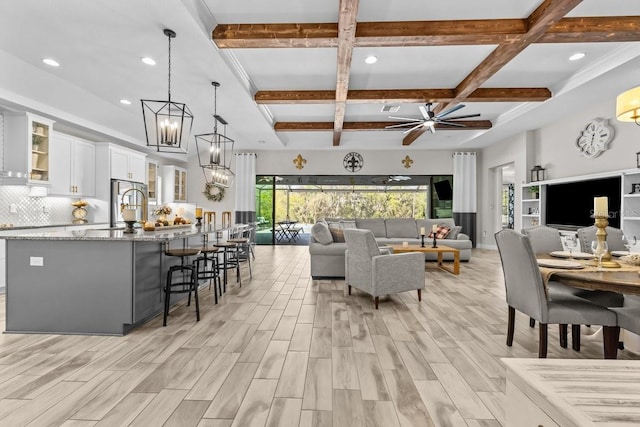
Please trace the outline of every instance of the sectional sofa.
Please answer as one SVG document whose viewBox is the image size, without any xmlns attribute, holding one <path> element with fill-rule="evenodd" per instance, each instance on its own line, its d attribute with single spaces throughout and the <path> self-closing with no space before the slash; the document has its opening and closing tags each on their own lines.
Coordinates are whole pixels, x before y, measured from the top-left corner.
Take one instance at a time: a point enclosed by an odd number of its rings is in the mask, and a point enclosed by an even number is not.
<svg viewBox="0 0 640 427">
<path fill-rule="evenodd" d="M 380 218 L 362 219 L 334 219 L 328 218 L 317 223 L 312 227 L 309 247 L 311 276 L 315 279 L 320 278 L 344 278 L 345 272 L 345 257 L 346 243 L 340 239 L 341 230 L 347 228 L 367 229 L 372 231 L 379 245 L 400 244 L 405 241 L 411 244 L 419 244 L 421 240 L 419 235 L 420 229 L 424 226 L 427 236 L 431 231 L 433 225 L 450 227 L 451 231 L 445 238 L 439 241 L 443 244 L 460 250 L 460 261 L 470 261 L 472 244 L 469 236 L 460 232 L 461 227 L 455 225 L 453 218 L 428 219 L 398 218 L 384 219 Z M 427 261 L 436 260 L 437 254 L 429 253 L 424 255 Z M 453 260 L 453 254 L 444 254 L 443 255 L 444 260 Z M 431 244 L 432 240 L 425 238 L 425 244 Z M 327 229 L 331 230 L 331 234 L 327 235 Z"/>
</svg>

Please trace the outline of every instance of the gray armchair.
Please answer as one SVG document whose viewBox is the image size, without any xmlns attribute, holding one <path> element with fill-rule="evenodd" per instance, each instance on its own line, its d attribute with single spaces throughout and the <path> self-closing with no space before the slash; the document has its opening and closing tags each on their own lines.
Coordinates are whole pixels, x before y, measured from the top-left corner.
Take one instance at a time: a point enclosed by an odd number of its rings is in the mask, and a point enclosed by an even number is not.
<svg viewBox="0 0 640 427">
<path fill-rule="evenodd" d="M 522 234 L 512 230 L 503 230 L 496 233 L 495 237 L 502 263 L 508 308 L 507 346 L 511 346 L 513 342 L 515 323 L 515 309 L 539 321 L 539 358 L 545 358 L 547 354 L 547 324 L 589 324 L 602 325 L 604 332 L 604 350 L 605 358 L 615 358 L 619 334 L 616 315 L 613 311 L 573 295 L 547 295 L 538 265 L 531 245 L 527 237 Z"/>
<path fill-rule="evenodd" d="M 375 303 L 375 308 L 378 309 L 379 296 L 413 290 L 417 290 L 419 302 L 421 299 L 421 291 L 424 287 L 425 279 L 425 258 L 423 253 L 418 252 L 414 253 L 388 254 L 381 250 L 376 243 L 373 232 L 365 229 L 344 229 L 344 236 L 347 248 L 345 255 L 345 281 L 348 286 L 348 292 L 350 296 L 352 286 L 373 296 Z"/>
</svg>

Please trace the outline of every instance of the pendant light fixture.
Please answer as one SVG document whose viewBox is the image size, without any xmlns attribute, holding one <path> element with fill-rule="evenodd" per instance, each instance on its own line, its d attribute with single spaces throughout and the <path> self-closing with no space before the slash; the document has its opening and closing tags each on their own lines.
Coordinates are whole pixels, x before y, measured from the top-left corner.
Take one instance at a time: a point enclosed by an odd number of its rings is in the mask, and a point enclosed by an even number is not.
<svg viewBox="0 0 640 427">
<path fill-rule="evenodd" d="M 203 170 L 206 182 L 210 184 L 226 187 L 230 185 L 234 175 L 231 169 L 231 162 L 233 155 L 233 150 L 234 140 L 226 137 L 226 129 L 227 121 L 217 114 L 217 89 L 221 84 L 214 81 L 212 84 L 214 88 L 214 128 L 213 133 L 201 134 L 195 136 L 199 165 Z M 224 131 L 222 134 L 218 132 L 218 124 L 222 124 Z"/>
<path fill-rule="evenodd" d="M 143 117 L 147 142 L 147 146 L 155 147 L 158 152 L 187 153 L 187 148 L 193 121 L 193 116 L 186 104 L 172 101 L 171 96 L 171 40 L 176 37 L 176 33 L 169 29 L 164 29 L 164 33 L 168 39 L 168 100 L 164 101 L 148 100 L 141 100 L 143 112 Z"/>
</svg>

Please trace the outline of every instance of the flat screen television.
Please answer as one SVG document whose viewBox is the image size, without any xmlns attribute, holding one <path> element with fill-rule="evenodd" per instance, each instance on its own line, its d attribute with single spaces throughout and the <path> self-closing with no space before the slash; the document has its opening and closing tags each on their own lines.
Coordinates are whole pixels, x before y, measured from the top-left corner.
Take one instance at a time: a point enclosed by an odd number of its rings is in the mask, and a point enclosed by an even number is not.
<svg viewBox="0 0 640 427">
<path fill-rule="evenodd" d="M 546 186 L 546 198 L 545 202 L 546 224 L 555 228 L 574 229 L 594 225 L 593 213 L 594 197 L 608 196 L 609 226 L 620 228 L 621 186 L 621 177 L 611 177 L 557 184 L 550 184 Z"/>
</svg>

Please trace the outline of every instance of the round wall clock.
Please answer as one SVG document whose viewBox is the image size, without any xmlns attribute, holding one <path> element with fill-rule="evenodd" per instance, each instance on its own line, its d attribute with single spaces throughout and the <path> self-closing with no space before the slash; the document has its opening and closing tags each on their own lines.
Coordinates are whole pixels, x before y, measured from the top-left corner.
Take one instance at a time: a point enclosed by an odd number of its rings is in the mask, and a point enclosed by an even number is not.
<svg viewBox="0 0 640 427">
<path fill-rule="evenodd" d="M 364 162 L 363 161 L 363 157 L 358 153 L 354 152 L 350 152 L 344 157 L 343 161 L 343 165 L 346 170 L 350 172 L 355 172 L 359 171 L 362 167 Z"/>
<path fill-rule="evenodd" d="M 613 139 L 614 131 L 612 127 L 603 119 L 594 119 L 589 122 L 581 133 L 576 142 L 576 145 L 579 151 L 587 158 L 595 158 L 608 149 L 608 143 Z"/>
</svg>

